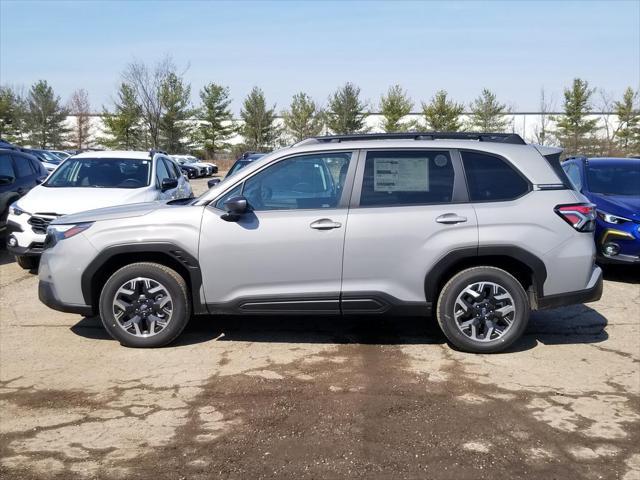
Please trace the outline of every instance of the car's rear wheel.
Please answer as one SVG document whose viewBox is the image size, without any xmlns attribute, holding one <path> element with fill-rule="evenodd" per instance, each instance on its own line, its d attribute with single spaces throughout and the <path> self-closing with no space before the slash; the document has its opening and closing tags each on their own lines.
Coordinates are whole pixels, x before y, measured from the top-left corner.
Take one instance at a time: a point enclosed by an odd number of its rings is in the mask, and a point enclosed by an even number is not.
<svg viewBox="0 0 640 480">
<path fill-rule="evenodd" d="M 111 336 L 125 346 L 132 347 L 158 347 L 166 345 L 176 339 L 184 329 L 190 317 L 190 306 L 187 285 L 184 279 L 172 269 L 160 264 L 148 262 L 143 262 L 128 265 L 118 270 L 107 280 L 100 295 L 99 306 L 102 323 Z"/>
<path fill-rule="evenodd" d="M 477 353 L 490 353 L 502 351 L 507 348 L 521 336 L 527 325 L 530 314 L 529 300 L 520 282 L 506 271 L 493 267 L 474 267 L 462 271 L 453 276 L 441 290 L 437 306 L 437 319 L 444 334 L 453 345 L 462 350 Z"/>
<path fill-rule="evenodd" d="M 39 256 L 30 256 L 16 255 L 16 261 L 18 265 L 22 268 L 26 270 L 33 270 L 38 268 L 39 262 Z"/>
</svg>

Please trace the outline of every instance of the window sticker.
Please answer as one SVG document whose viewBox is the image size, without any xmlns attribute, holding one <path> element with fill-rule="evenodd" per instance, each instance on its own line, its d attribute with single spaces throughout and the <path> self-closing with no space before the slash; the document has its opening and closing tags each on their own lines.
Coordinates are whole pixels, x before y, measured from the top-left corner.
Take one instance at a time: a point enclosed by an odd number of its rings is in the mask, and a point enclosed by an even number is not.
<svg viewBox="0 0 640 480">
<path fill-rule="evenodd" d="M 448 157 L 443 154 L 439 154 L 435 156 L 434 162 L 437 167 L 445 167 L 448 163 Z"/>
<path fill-rule="evenodd" d="M 379 192 L 392 192 L 401 191 L 406 192 L 419 191 L 424 192 L 429 191 L 429 179 L 428 158 L 374 158 L 374 191 Z"/>
</svg>

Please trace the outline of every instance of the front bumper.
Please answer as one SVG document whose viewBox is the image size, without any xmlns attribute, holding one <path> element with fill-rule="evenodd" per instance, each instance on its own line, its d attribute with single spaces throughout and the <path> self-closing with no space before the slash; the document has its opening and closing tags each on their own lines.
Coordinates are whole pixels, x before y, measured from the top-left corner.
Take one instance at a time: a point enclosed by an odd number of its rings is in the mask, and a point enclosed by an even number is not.
<svg viewBox="0 0 640 480">
<path fill-rule="evenodd" d="M 24 256 L 37 256 L 41 255 L 44 249 L 44 242 L 46 235 L 38 234 L 34 232 L 26 221 L 16 221 L 16 217 L 8 219 L 6 230 L 6 247 L 9 252 L 15 255 Z"/>
<path fill-rule="evenodd" d="M 65 303 L 59 300 L 56 294 L 54 286 L 52 283 L 46 281 L 40 280 L 38 286 L 38 296 L 40 301 L 47 306 L 52 309 L 63 312 L 83 315 L 84 316 L 92 316 L 94 313 L 90 305 L 74 304 Z"/>
<path fill-rule="evenodd" d="M 631 222 L 613 227 L 598 219 L 598 227 L 596 233 L 597 245 L 597 262 L 603 264 L 640 264 L 640 225 L 634 222 Z M 618 253 L 614 255 L 605 254 L 605 245 L 612 244 L 618 247 Z"/>
<path fill-rule="evenodd" d="M 582 290 L 558 294 L 550 295 L 538 298 L 538 309 L 556 308 L 571 305 L 583 303 L 588 303 L 597 301 L 601 298 L 603 289 L 603 273 L 601 267 L 595 266 L 590 279 L 586 288 Z"/>
</svg>

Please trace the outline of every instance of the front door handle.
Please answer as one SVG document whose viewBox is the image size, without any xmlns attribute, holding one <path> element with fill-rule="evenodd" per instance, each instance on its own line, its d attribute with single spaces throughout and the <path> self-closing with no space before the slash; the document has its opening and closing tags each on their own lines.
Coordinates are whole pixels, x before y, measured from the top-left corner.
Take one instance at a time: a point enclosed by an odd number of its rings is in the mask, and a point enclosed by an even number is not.
<svg viewBox="0 0 640 480">
<path fill-rule="evenodd" d="M 327 218 L 323 218 L 315 221 L 310 224 L 310 228 L 320 230 L 327 230 L 332 229 L 339 228 L 343 225 L 341 223 L 332 221 L 332 220 Z"/>
<path fill-rule="evenodd" d="M 440 216 L 436 218 L 436 222 L 443 224 L 453 224 L 462 223 L 467 221 L 467 218 L 463 216 L 458 216 L 457 214 L 453 213 L 448 213 Z"/>
</svg>

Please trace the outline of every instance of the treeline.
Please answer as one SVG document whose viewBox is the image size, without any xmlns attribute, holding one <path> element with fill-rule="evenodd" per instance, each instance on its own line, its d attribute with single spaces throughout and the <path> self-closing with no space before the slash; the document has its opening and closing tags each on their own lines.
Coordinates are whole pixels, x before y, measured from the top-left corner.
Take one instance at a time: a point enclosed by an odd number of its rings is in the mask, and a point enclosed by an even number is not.
<svg viewBox="0 0 640 480">
<path fill-rule="evenodd" d="M 198 104 L 192 104 L 191 86 L 170 58 L 153 65 L 140 62 L 130 63 L 123 72 L 111 105 L 102 107 L 104 132 L 97 136 L 90 129 L 90 102 L 85 89 L 76 90 L 66 105 L 45 80 L 38 81 L 25 93 L 11 86 L 0 86 L 0 137 L 9 141 L 45 148 L 72 146 L 81 149 L 97 144 L 111 148 L 132 149 L 160 148 L 173 153 L 192 152 L 211 158 L 217 154 L 234 150 L 270 150 L 314 135 L 368 132 L 366 117 L 373 109 L 382 116 L 379 128 L 387 132 L 410 131 L 476 131 L 499 132 L 512 131 L 511 108 L 488 89 L 483 89 L 475 100 L 468 105 L 456 102 L 445 90 L 438 91 L 427 101 L 417 106 L 401 86 L 393 85 L 375 104 L 364 100 L 359 87 L 351 83 L 340 86 L 322 106 L 304 92 L 295 94 L 288 108 L 278 114 L 275 104 L 270 104 L 260 88 L 254 87 L 241 104 L 240 122 L 234 121 L 230 106 L 232 100 L 229 87 L 211 82 L 198 91 Z M 638 92 L 628 87 L 620 99 L 614 99 L 604 91 L 593 88 L 585 80 L 576 79 L 564 91 L 561 114 L 554 116 L 555 105 L 542 89 L 540 101 L 540 121 L 535 129 L 533 141 L 542 144 L 557 144 L 563 146 L 567 154 L 608 155 L 627 155 L 640 153 L 640 112 L 638 106 Z M 422 112 L 419 119 L 406 119 L 416 106 Z M 232 147 L 230 139 L 239 134 L 244 142 Z M 600 118 L 593 118 L 591 112 L 597 108 L 604 112 Z M 71 126 L 64 121 L 70 114 L 74 120 Z"/>
</svg>

